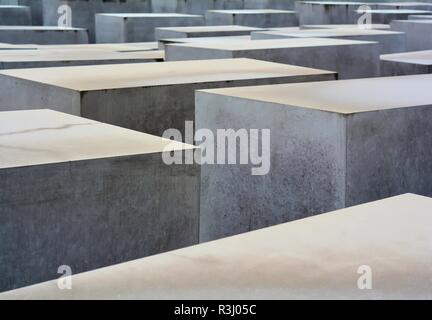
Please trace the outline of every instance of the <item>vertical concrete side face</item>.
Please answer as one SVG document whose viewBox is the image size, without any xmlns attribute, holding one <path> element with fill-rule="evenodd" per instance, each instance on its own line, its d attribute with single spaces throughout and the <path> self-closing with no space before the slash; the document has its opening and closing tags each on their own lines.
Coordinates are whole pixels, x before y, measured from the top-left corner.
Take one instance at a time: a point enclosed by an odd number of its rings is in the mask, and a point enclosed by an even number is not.
<svg viewBox="0 0 432 320">
<path fill-rule="evenodd" d="M 85 44 L 89 43 L 88 31 L 80 29 L 78 30 L 0 30 L 0 42 L 15 44 L 30 44 L 28 43 L 45 45 L 58 44 Z"/>
<path fill-rule="evenodd" d="M 244 9 L 274 9 L 289 10 L 293 10 L 295 6 L 295 0 L 244 0 Z"/>
<path fill-rule="evenodd" d="M 32 25 L 32 20 L 30 7 L 24 6 L 15 6 L 7 7 L 9 6 L 0 7 L 0 25 Z"/>
<path fill-rule="evenodd" d="M 125 25 L 125 18 L 95 14 L 95 43 L 122 43 L 126 42 Z"/>
<path fill-rule="evenodd" d="M 281 27 L 298 26 L 298 19 L 296 13 L 274 13 L 252 14 L 231 14 L 229 13 L 213 12 L 210 11 L 206 13 L 206 25 L 240 25 L 245 26 L 266 28 L 275 27 Z"/>
<path fill-rule="evenodd" d="M 310 3 L 296 2 L 296 11 L 298 12 L 299 20 L 300 25 L 328 24 L 356 24 L 360 15 L 355 12 L 358 9 L 359 5 L 345 4 L 344 5 L 338 4 L 314 4 Z"/>
<path fill-rule="evenodd" d="M 205 15 L 205 19 L 206 25 L 234 25 L 234 15 L 225 13 L 208 11 Z"/>
<path fill-rule="evenodd" d="M 80 98 L 79 92 L 67 89 L 21 79 L 2 75 L 0 75 L 0 111 L 24 110 L 33 109 L 45 109 L 47 108 L 66 113 L 79 116 L 81 115 Z"/>
<path fill-rule="evenodd" d="M 202 157 L 200 242 L 208 241 L 333 210 L 344 207 L 345 171 L 345 122 L 343 117 L 338 114 L 278 105 L 220 95 L 196 92 L 196 121 L 197 129 L 206 129 L 212 131 L 216 141 L 217 129 L 271 129 L 270 160 L 270 169 L 267 175 L 251 175 L 251 168 L 257 166 L 250 164 L 206 164 L 204 153 Z M 239 142 L 233 147 L 239 160 Z"/>
<path fill-rule="evenodd" d="M 219 59 L 234 58 L 234 52 L 227 50 L 218 50 L 202 48 L 197 48 L 185 46 L 177 45 L 173 44 L 173 45 L 166 44 L 165 47 L 165 61 L 175 61 L 194 60 L 215 59 Z"/>
<path fill-rule="evenodd" d="M 32 24 L 35 25 L 39 26 L 43 25 L 43 15 L 42 4 L 42 0 L 19 0 L 17 4 L 30 7 L 32 20 Z"/>
<path fill-rule="evenodd" d="M 381 67 L 380 65 L 381 72 L 381 76 L 398 76 L 407 75 L 424 74 L 431 73 L 430 66 L 412 63 L 408 63 L 396 61 L 391 61 L 381 60 Z"/>
<path fill-rule="evenodd" d="M 399 21 L 391 21 L 391 29 L 397 31 L 405 32 L 407 37 L 406 43 L 407 51 L 412 51 L 427 50 L 432 49 L 432 37 L 430 37 L 432 30 L 432 24 L 426 23 L 420 23 Z"/>
<path fill-rule="evenodd" d="M 239 9 L 243 9 L 245 0 L 152 0 L 152 12 L 172 12 L 194 14 L 204 14 L 208 10 L 218 9 L 220 10 Z"/>
<path fill-rule="evenodd" d="M 194 244 L 198 242 L 199 214 L 199 165 L 164 165 L 160 153 L 145 155 L 74 162 L 0 170 L 0 239 L 0 292 L 57 278 L 57 268 L 62 265 L 71 266 L 73 274 Z"/>
<path fill-rule="evenodd" d="M 429 147 L 432 142 L 432 110 L 431 106 L 418 107 L 384 110 L 373 112 L 360 113 L 348 116 L 347 125 L 347 178 L 346 205 L 350 206 L 405 193 L 413 193 L 432 197 L 432 165 L 432 151 Z"/>
</svg>

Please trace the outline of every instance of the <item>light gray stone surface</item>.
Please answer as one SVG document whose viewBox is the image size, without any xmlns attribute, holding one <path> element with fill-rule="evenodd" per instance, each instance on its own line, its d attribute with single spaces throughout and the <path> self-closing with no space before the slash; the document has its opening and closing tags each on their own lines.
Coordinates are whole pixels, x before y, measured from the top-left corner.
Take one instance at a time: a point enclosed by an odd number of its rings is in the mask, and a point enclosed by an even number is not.
<svg viewBox="0 0 432 320">
<path fill-rule="evenodd" d="M 17 5 L 29 7 L 31 12 L 31 24 L 34 25 L 43 25 L 42 4 L 42 0 L 0 0 L 0 5 L 12 5 L 17 6 Z M 15 23 L 11 24 L 15 26 Z"/>
<path fill-rule="evenodd" d="M 195 147 L 153 136 L 48 110 L 27 111 L 0 112 L 0 228 L 0 291 L 16 288 L 59 277 L 58 268 L 63 265 L 69 265 L 74 273 L 82 272 L 194 244 L 198 241 L 200 171 L 198 165 L 164 165 L 162 154 L 171 150 L 189 150 Z"/>
<path fill-rule="evenodd" d="M 30 8 L 26 6 L 10 5 L 0 5 L 0 25 L 32 25 L 32 21 Z"/>
<path fill-rule="evenodd" d="M 263 31 L 266 29 L 249 27 L 244 26 L 230 25 L 223 26 L 219 26 L 203 26 L 181 27 L 156 28 L 155 32 L 155 36 L 156 40 L 168 38 L 184 38 L 207 37 L 234 36 L 239 36 L 250 35 L 254 31 Z"/>
<path fill-rule="evenodd" d="M 431 38 L 432 30 L 432 20 L 408 20 L 410 21 L 402 20 L 396 20 L 391 22 L 391 28 L 392 30 L 404 32 L 406 35 L 406 39 L 407 51 L 415 51 L 432 49 L 432 36 Z"/>
<path fill-rule="evenodd" d="M 408 20 L 432 20 L 432 15 L 410 15 L 408 18 Z"/>
<path fill-rule="evenodd" d="M 321 213 L 408 192 L 431 196 L 432 192 L 432 150 L 426 147 L 432 143 L 432 93 L 430 86 L 432 75 L 416 75 L 410 76 L 317 82 L 241 88 L 232 88 L 196 91 L 196 129 L 207 128 L 214 133 L 218 129 L 271 129 L 270 170 L 267 175 L 251 175 L 251 168 L 258 167 L 250 163 L 246 165 L 202 165 L 200 241 L 207 241 Z M 239 151 L 239 143 L 235 148 Z"/>
<path fill-rule="evenodd" d="M 155 41 L 155 28 L 159 27 L 182 26 L 200 26 L 204 24 L 204 17 L 200 15 L 192 15 L 172 13 L 150 13 L 146 14 L 136 13 L 127 13 L 123 14 L 96 14 L 96 43 L 114 43 Z"/>
<path fill-rule="evenodd" d="M 421 74 L 432 73 L 432 50 L 427 50 L 425 51 L 418 51 L 394 54 L 381 55 L 381 72 L 382 76 L 395 76 L 404 75 Z"/>
<path fill-rule="evenodd" d="M 242 10 L 210 10 L 205 13 L 205 20 L 207 25 L 238 25 L 254 27 L 267 28 L 297 26 L 298 24 L 298 20 L 296 12 L 287 10 L 261 9 L 247 9 Z"/>
<path fill-rule="evenodd" d="M 282 39 L 286 38 L 290 39 L 295 38 L 325 38 L 344 39 L 366 41 L 374 41 L 380 44 L 382 54 L 403 52 L 406 51 L 406 37 L 405 33 L 386 30 L 375 30 L 355 28 L 336 28 L 334 29 L 323 29 L 295 30 L 286 32 L 280 31 L 258 31 L 252 32 L 251 37 L 252 40 L 274 39 Z"/>
<path fill-rule="evenodd" d="M 349 28 L 353 28 L 363 30 L 364 26 L 365 25 L 353 24 L 324 24 L 322 25 L 302 25 L 301 24 L 300 29 L 336 29 L 340 28 L 344 29 Z M 390 25 L 388 24 L 371 24 L 369 29 L 380 30 L 386 30 L 390 29 Z"/>
<path fill-rule="evenodd" d="M 432 14 L 432 11 L 419 10 L 399 9 L 374 9 L 370 10 L 366 10 L 356 11 L 360 14 L 367 13 L 371 15 L 373 25 L 374 24 L 388 24 L 395 20 L 407 20 L 410 15 Z"/>
<path fill-rule="evenodd" d="M 151 50 L 132 52 L 119 52 L 102 49 L 67 49 L 63 50 L 55 49 L 44 49 L 42 50 L 0 50 L 0 69 L 44 68 L 47 67 L 70 66 L 108 64 L 135 63 L 163 61 L 164 57 L 164 51 L 159 51 Z"/>
<path fill-rule="evenodd" d="M 167 61 L 182 60 L 235 58 L 244 57 L 262 60 L 336 71 L 341 79 L 379 76 L 379 61 L 380 47 L 377 42 L 369 42 L 361 41 L 324 38 L 306 38 L 301 39 L 249 40 L 244 40 L 237 42 L 220 43 L 222 42 L 204 43 L 168 44 L 165 52 Z"/>
<path fill-rule="evenodd" d="M 209 37 L 205 37 L 183 38 L 170 38 L 160 39 L 158 43 L 159 50 L 165 50 L 167 44 L 183 44 L 181 43 L 190 44 L 194 44 L 223 43 L 221 44 L 232 43 L 238 44 L 245 41 L 247 42 L 251 40 L 250 34 L 243 36 L 231 36 Z"/>
<path fill-rule="evenodd" d="M 407 194 L 396 197 L 362 205 L 225 239 L 190 247 L 73 276 L 73 290 L 59 290 L 55 281 L 0 294 L 0 299 L 174 299 L 256 300 L 268 299 L 432 299 L 430 290 L 432 275 L 430 264 L 432 257 L 431 216 L 432 202 L 430 198 Z M 359 290 L 358 280 L 363 274 L 372 274 L 372 290 Z M 371 272 L 360 266 L 370 266 Z"/>
<path fill-rule="evenodd" d="M 432 10 L 432 3 L 424 2 L 414 2 L 406 1 L 404 2 L 381 2 L 376 4 L 376 8 L 379 9 L 405 9 L 424 10 Z"/>
<path fill-rule="evenodd" d="M 0 42 L 4 42 L 14 44 L 85 44 L 89 42 L 88 32 L 86 29 L 78 28 L 68 28 L 52 26 L 0 26 Z"/>
<path fill-rule="evenodd" d="M 165 130 L 173 128 L 184 132 L 185 120 L 194 121 L 195 117 L 194 90 L 199 89 L 309 81 L 330 80 L 336 79 L 333 72 L 246 59 L 172 62 L 142 64 L 130 64 L 40 69 L 7 70 L 0 73 L 0 110 L 10 110 L 36 108 L 51 106 L 61 111 L 151 134 L 162 136 Z"/>
</svg>

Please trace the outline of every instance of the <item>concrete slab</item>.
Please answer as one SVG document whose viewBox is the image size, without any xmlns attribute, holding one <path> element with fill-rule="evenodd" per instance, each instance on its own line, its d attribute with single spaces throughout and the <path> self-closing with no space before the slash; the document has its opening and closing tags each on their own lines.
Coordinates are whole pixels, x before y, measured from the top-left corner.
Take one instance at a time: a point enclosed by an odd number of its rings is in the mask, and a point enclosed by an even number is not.
<svg viewBox="0 0 432 320">
<path fill-rule="evenodd" d="M 284 10 L 264 9 L 248 10 L 244 9 L 245 10 L 208 10 L 205 15 L 206 25 L 238 25 L 254 27 L 267 28 L 297 26 L 298 24 L 298 19 L 295 11 Z"/>
<path fill-rule="evenodd" d="M 182 60 L 234 58 L 244 57 L 256 59 L 323 69 L 337 71 L 341 79 L 377 76 L 379 75 L 379 59 L 380 47 L 378 43 L 361 41 L 323 38 L 309 38 L 301 39 L 282 39 L 254 41 L 254 40 L 247 41 L 223 43 L 218 42 L 210 43 L 204 43 L 172 44 L 166 45 L 166 61 Z"/>
<path fill-rule="evenodd" d="M 68 28 L 51 26 L 0 26 L 0 42 L 4 42 L 14 44 L 84 44 L 89 42 L 88 33 L 86 29 L 78 28 Z"/>
<path fill-rule="evenodd" d="M 0 0 L 0 5 L 4 5 L 25 6 L 29 7 L 31 12 L 31 24 L 34 25 L 39 25 L 39 26 L 43 25 L 42 4 L 42 0 Z M 15 26 L 15 23 L 11 24 Z"/>
<path fill-rule="evenodd" d="M 35 50 L 37 49 L 37 45 L 18 45 L 6 43 L 0 43 L 0 50 Z"/>
<path fill-rule="evenodd" d="M 185 120 L 194 121 L 195 115 L 194 90 L 201 89 L 307 81 L 334 80 L 336 75 L 332 72 L 248 59 L 227 59 L 220 60 L 172 62 L 141 64 L 131 64 L 59 68 L 16 70 L 7 70 L 0 73 L 0 109 L 6 106 L 7 110 L 39 108 L 43 105 L 55 106 L 57 110 L 112 124 L 131 129 L 162 136 L 165 130 L 173 128 L 184 132 Z M 16 92 L 21 92 L 17 97 Z"/>
<path fill-rule="evenodd" d="M 30 8 L 26 6 L 10 5 L 0 5 L 0 25 L 32 25 L 32 21 Z"/>
<path fill-rule="evenodd" d="M 415 51 L 432 49 L 432 38 L 430 37 L 432 30 L 432 20 L 411 20 L 407 21 L 401 20 L 395 20 L 397 21 L 392 21 L 391 26 L 392 30 L 404 32 L 406 35 L 406 39 L 407 51 Z"/>
<path fill-rule="evenodd" d="M 377 24 L 388 24 L 395 20 L 406 20 L 411 15 L 432 14 L 432 11 L 420 10 L 398 9 L 374 9 L 370 10 L 359 10 L 355 11 L 359 14 L 367 13 L 371 15 L 372 23 Z"/>
<path fill-rule="evenodd" d="M 251 40 L 250 34 L 245 36 L 229 36 L 211 37 L 207 37 L 185 38 L 168 38 L 159 40 L 159 50 L 165 50 L 165 46 L 168 44 L 183 44 L 181 43 L 189 44 L 193 44 L 222 43 L 234 43 L 238 44 L 246 41 L 246 42 Z"/>
<path fill-rule="evenodd" d="M 0 50 L 0 69 L 42 68 L 48 67 L 69 66 L 89 65 L 108 64 L 133 63 L 163 61 L 164 57 L 164 52 L 155 50 L 149 51 L 127 52 L 112 52 L 107 50 L 87 49 L 89 50 L 74 49 L 66 50 L 46 49 L 44 50 Z"/>
<path fill-rule="evenodd" d="M 411 76 L 330 81 L 196 91 L 196 129 L 206 128 L 212 131 L 227 129 L 269 129 L 271 133 L 269 152 L 269 172 L 265 175 L 251 175 L 251 169 L 259 166 L 252 164 L 214 165 L 206 164 L 202 165 L 200 241 L 206 241 L 305 217 L 408 192 L 432 196 L 432 166 L 432 150 L 424 147 L 432 143 L 432 93 L 430 86 L 432 75 L 415 75 Z M 233 149 L 239 154 L 239 145 L 235 141 Z"/>
<path fill-rule="evenodd" d="M 57 269 L 65 264 L 75 272 L 81 272 L 154 254 L 197 243 L 199 222 L 199 165 L 164 165 L 161 154 L 170 150 L 189 150 L 193 147 L 161 138 L 49 110 L 33 110 L 29 111 L 0 112 L 0 185 L 2 192 L 0 198 L 0 263 L 0 290 L 2 291 L 58 278 Z"/>
<path fill-rule="evenodd" d="M 157 28 L 155 30 L 155 36 L 156 40 L 168 38 L 180 38 L 203 37 L 209 37 L 232 36 L 237 36 L 250 35 L 254 31 L 263 31 L 266 29 L 259 28 L 255 28 L 242 26 L 230 25 L 224 26 L 203 26 L 181 27 Z"/>
<path fill-rule="evenodd" d="M 126 14 L 96 14 L 96 43 L 103 43 L 140 42 L 151 41 L 155 41 L 155 28 L 160 27 L 183 26 L 200 26 L 204 24 L 204 17 L 199 15 L 193 15 L 170 13 L 151 13 L 147 14 L 135 13 L 130 13 Z"/>
<path fill-rule="evenodd" d="M 280 31 L 260 31 L 252 32 L 251 37 L 252 40 L 274 39 L 311 38 L 328 38 L 343 39 L 367 41 L 375 41 L 379 43 L 381 47 L 381 53 L 385 54 L 388 53 L 406 52 L 406 38 L 405 33 L 386 30 L 377 30 L 354 28 L 349 28 L 345 29 L 339 28 L 334 29 L 317 29 L 295 30 L 286 32 Z"/>
<path fill-rule="evenodd" d="M 381 2 L 375 4 L 377 9 L 405 9 L 424 10 L 432 10 L 432 3 L 422 2 Z"/>
<path fill-rule="evenodd" d="M 430 198 L 407 194 L 265 229 L 125 263 L 73 276 L 73 290 L 59 290 L 56 280 L 21 289 L 0 294 L 0 299 L 46 300 L 57 299 L 149 299 L 232 300 L 289 299 L 431 299 L 430 282 L 432 271 L 428 267 L 432 258 L 431 218 L 432 202 Z M 359 290 L 358 281 L 364 271 L 360 266 L 370 267 L 373 290 Z"/>
<path fill-rule="evenodd" d="M 133 43 L 114 43 L 92 44 L 83 44 L 61 45 L 43 45 L 35 46 L 36 49 L 43 50 L 47 49 L 51 50 L 55 49 L 56 50 L 73 50 L 77 49 L 82 50 L 104 50 L 120 52 L 134 52 L 141 51 L 158 50 L 158 42 L 143 42 L 141 43 L 135 42 Z M 1 44 L 0 47 L 1 50 Z"/>
<path fill-rule="evenodd" d="M 157 12 L 161 13 L 172 12 L 203 15 L 207 10 L 218 9 L 243 9 L 245 4 L 245 0 L 156 0 L 152 2 L 152 8 L 153 12 Z"/>
<path fill-rule="evenodd" d="M 402 53 L 394 54 L 381 55 L 381 74 L 384 76 L 397 76 L 402 75 L 421 74 L 432 73 L 432 50 L 428 50 L 424 51 L 418 51 Z"/>
<path fill-rule="evenodd" d="M 300 29 L 330 29 L 343 28 L 341 29 L 351 28 L 362 29 L 362 25 L 356 24 L 325 24 L 323 25 L 302 25 L 301 24 Z M 390 29 L 390 25 L 388 24 L 371 24 L 371 29 L 378 30 L 386 30 Z"/>
<path fill-rule="evenodd" d="M 432 20 L 432 15 L 410 15 L 408 18 L 408 20 Z"/>
<path fill-rule="evenodd" d="M 60 16 L 57 9 L 63 5 L 67 5 L 70 7 L 72 14 L 72 26 L 85 28 L 89 30 L 90 43 L 95 41 L 95 14 L 100 13 L 115 13 L 146 12 L 151 12 L 151 0 L 112 0 L 108 1 L 104 0 L 43 0 L 43 19 L 45 25 L 53 25 L 57 26 Z"/>
</svg>

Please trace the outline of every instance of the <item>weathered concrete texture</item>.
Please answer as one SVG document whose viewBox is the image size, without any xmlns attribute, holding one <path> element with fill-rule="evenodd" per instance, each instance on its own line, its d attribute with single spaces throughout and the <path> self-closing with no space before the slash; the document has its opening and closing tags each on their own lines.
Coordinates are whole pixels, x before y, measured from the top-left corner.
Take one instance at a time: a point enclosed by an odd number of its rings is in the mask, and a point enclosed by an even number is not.
<svg viewBox="0 0 432 320">
<path fill-rule="evenodd" d="M 139 43 L 135 42 L 136 43 L 115 43 L 93 44 L 84 44 L 62 45 L 43 45 L 33 46 L 37 49 L 44 50 L 44 49 L 67 50 L 72 50 L 76 49 L 83 50 L 103 50 L 121 52 L 133 52 L 154 50 L 158 50 L 158 42 L 143 42 Z M 0 47 L 1 50 L 1 44 Z"/>
<path fill-rule="evenodd" d="M 406 52 L 406 38 L 405 33 L 386 30 L 377 30 L 353 28 L 341 29 L 343 28 L 336 28 L 334 29 L 322 29 L 296 30 L 287 32 L 277 31 L 264 31 L 252 32 L 251 37 L 252 40 L 274 39 L 311 38 L 328 38 L 343 39 L 367 41 L 375 41 L 379 43 L 383 54 L 391 53 Z"/>
<path fill-rule="evenodd" d="M 354 24 L 326 24 L 324 25 L 302 25 L 301 24 L 300 29 L 328 29 L 343 28 L 341 29 L 350 28 L 354 28 L 363 30 L 364 25 Z M 390 25 L 388 24 L 371 24 L 369 29 L 378 30 L 386 30 L 390 29 Z"/>
<path fill-rule="evenodd" d="M 171 146 L 169 140 L 47 110 L 0 112 L 0 239 L 0 291 L 11 289 L 57 278 L 59 266 L 69 265 L 74 273 L 81 272 L 138 258 L 197 243 L 199 223 L 199 189 L 200 173 L 198 165 L 165 165 L 161 156 L 164 152 L 189 150 L 195 147 L 174 142 Z"/>
<path fill-rule="evenodd" d="M 411 15 L 431 14 L 432 11 L 417 10 L 399 9 L 373 9 L 371 10 L 360 10 L 356 11 L 360 14 L 364 14 L 367 13 L 371 15 L 372 23 L 375 24 L 388 24 L 395 20 L 406 20 Z"/>
<path fill-rule="evenodd" d="M 210 10 L 206 12 L 205 19 L 207 25 L 238 25 L 264 28 L 298 26 L 298 20 L 296 12 L 287 10 L 260 9 L 254 10 L 250 9 L 248 10 Z"/>
<path fill-rule="evenodd" d="M 296 10 L 298 14 L 300 25 L 327 24 L 356 24 L 360 16 L 356 11 L 361 6 L 365 4 L 361 2 L 333 1 L 298 1 L 296 4 Z"/>
<path fill-rule="evenodd" d="M 432 149 L 424 147 L 432 144 L 432 93 L 430 86 L 432 75 L 417 75 L 413 76 L 331 81 L 316 83 L 293 84 L 198 91 L 196 95 L 196 129 L 206 128 L 214 132 L 218 129 L 271 129 L 270 156 L 270 172 L 266 175 L 251 175 L 251 168 L 260 167 L 254 164 L 242 165 L 202 165 L 200 241 L 206 241 L 308 216 L 408 192 L 431 196 L 432 192 Z M 239 143 L 234 149 L 239 154 Z"/>
<path fill-rule="evenodd" d="M 12 5 L 17 6 L 17 5 L 29 7 L 31 12 L 31 24 L 34 25 L 43 25 L 42 4 L 42 0 L 0 0 L 0 5 Z M 13 26 L 16 23 L 12 23 Z"/>
<path fill-rule="evenodd" d="M 380 47 L 378 43 L 361 41 L 319 38 L 308 38 L 304 39 L 296 38 L 298 39 L 254 40 L 243 40 L 237 43 L 235 42 L 223 43 L 219 42 L 205 43 L 172 44 L 166 45 L 166 61 L 182 60 L 234 58 L 244 57 L 267 61 L 277 62 L 336 71 L 341 79 L 352 78 L 379 76 L 379 61 Z"/>
<path fill-rule="evenodd" d="M 86 29 L 76 28 L 70 28 L 42 26 L 0 26 L 0 42 L 4 42 L 14 44 L 84 44 L 89 42 L 88 33 Z"/>
<path fill-rule="evenodd" d="M 63 50 L 53 49 L 46 49 L 44 50 L 0 50 L 0 69 L 42 68 L 48 67 L 69 66 L 94 65 L 105 64 L 133 63 L 163 61 L 165 52 L 153 50 L 132 52 L 118 52 L 106 50 L 90 49 L 86 50 L 78 49 Z"/>
<path fill-rule="evenodd" d="M 159 28 L 155 28 L 155 36 L 156 40 L 164 39 L 169 38 L 184 38 L 207 37 L 235 36 L 250 35 L 254 31 L 264 31 L 264 29 L 260 28 L 247 27 L 243 26 L 229 25 L 224 26 L 203 26 L 181 27 Z"/>
<path fill-rule="evenodd" d="M 0 50 L 36 50 L 38 46 L 36 45 L 18 45 L 6 43 L 0 43 Z"/>
<path fill-rule="evenodd" d="M 204 17 L 199 15 L 193 15 L 170 13 L 153 13 L 147 14 L 132 13 L 128 14 L 96 14 L 96 43 L 103 43 L 139 42 L 151 41 L 155 41 L 155 28 L 159 27 L 182 26 L 200 26 L 204 24 Z"/>
<path fill-rule="evenodd" d="M 133 64 L 60 68 L 17 70 L 8 70 L 0 73 L 0 106 L 9 110 L 39 108 L 44 105 L 55 106 L 57 110 L 139 131 L 162 136 L 165 130 L 173 128 L 184 132 L 185 120 L 195 121 L 194 91 L 200 89 L 296 82 L 303 82 L 336 79 L 333 72 L 247 59 L 222 60 L 171 62 L 144 64 Z M 17 97 L 16 92 L 21 92 Z"/>
<path fill-rule="evenodd" d="M 379 9 L 405 9 L 424 10 L 432 10 L 432 3 L 422 2 L 383 2 L 381 3 L 376 3 L 376 8 Z"/>
<path fill-rule="evenodd" d="M 191 14 L 196 14 L 203 15 L 207 10 L 218 9 L 243 9 L 245 0 L 152 0 L 152 11 L 161 13 L 172 12 Z"/>
<path fill-rule="evenodd" d="M 8 5 L 0 5 L 0 25 L 32 25 L 32 21 L 30 8 L 26 6 Z"/>
<path fill-rule="evenodd" d="M 295 0 L 244 0 L 244 9 L 275 9 L 290 10 L 294 9 L 295 5 Z"/>
<path fill-rule="evenodd" d="M 168 44 L 183 44 L 181 43 L 191 44 L 222 43 L 224 44 L 229 43 L 234 43 L 237 45 L 243 42 L 247 42 L 251 40 L 251 38 L 248 34 L 248 36 L 230 36 L 210 37 L 206 37 L 184 38 L 168 38 L 159 40 L 159 50 L 165 50 L 165 46 Z"/>
<path fill-rule="evenodd" d="M 432 73 L 432 50 L 425 51 L 420 51 L 410 52 L 395 54 L 389 54 L 380 56 L 381 62 L 381 74 L 384 76 L 395 76 L 404 75 L 421 74 Z"/>
<path fill-rule="evenodd" d="M 406 35 L 407 41 L 406 45 L 408 51 L 412 51 L 425 50 L 432 49 L 432 36 L 431 38 L 432 31 L 432 20 L 411 20 L 407 21 L 401 20 L 397 20 L 391 22 L 391 29 L 397 31 L 403 31 Z"/>
<path fill-rule="evenodd" d="M 95 42 L 95 14 L 100 13 L 119 13 L 142 12 L 151 12 L 151 0 L 112 0 L 108 1 L 104 0 L 43 0 L 43 17 L 45 25 L 58 25 L 58 20 L 61 15 L 57 12 L 59 7 L 66 4 L 71 8 L 72 16 L 72 26 L 85 28 L 89 30 L 90 41 Z"/>
<path fill-rule="evenodd" d="M 0 299 L 41 299 L 45 300 L 60 299 L 169 299 L 250 300 L 271 299 L 432 299 L 430 288 L 432 275 L 430 266 L 432 247 L 431 229 L 432 225 L 432 202 L 430 198 L 407 194 L 269 228 L 113 266 L 73 276 L 73 290 L 59 290 L 56 280 L 0 294 Z M 357 283 L 359 272 L 368 272 L 359 268 L 366 265 L 372 269 L 372 290 L 360 290 Z"/>
<path fill-rule="evenodd" d="M 408 18 L 408 20 L 432 20 L 432 15 L 410 15 Z"/>
</svg>

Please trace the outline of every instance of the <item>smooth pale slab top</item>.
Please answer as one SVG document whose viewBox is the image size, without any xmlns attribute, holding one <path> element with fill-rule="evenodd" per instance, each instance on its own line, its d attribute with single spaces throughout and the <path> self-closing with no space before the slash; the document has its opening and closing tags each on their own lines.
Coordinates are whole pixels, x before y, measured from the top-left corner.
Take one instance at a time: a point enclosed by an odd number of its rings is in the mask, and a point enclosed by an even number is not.
<svg viewBox="0 0 432 320">
<path fill-rule="evenodd" d="M 431 19 L 432 21 L 432 15 L 411 15 L 407 18 L 410 19 L 416 19 L 414 20 L 420 19 L 420 20 L 424 19 L 428 20 L 426 19 Z"/>
<path fill-rule="evenodd" d="M 304 25 L 300 26 L 300 29 L 335 29 L 340 28 L 344 29 L 349 28 L 361 29 L 364 30 L 359 26 L 363 26 L 364 25 L 354 24 L 326 24 L 322 25 Z M 371 29 L 375 29 L 380 30 L 390 29 L 390 25 L 386 24 L 371 24 Z M 275 30 L 277 29 L 273 29 L 271 30 Z"/>
<path fill-rule="evenodd" d="M 16 30 L 21 31 L 84 31 L 87 29 L 81 28 L 68 27 L 48 26 L 0 26 L 0 31 Z"/>
<path fill-rule="evenodd" d="M 202 33 L 206 32 L 227 31 L 227 32 L 232 31 L 254 31 L 263 30 L 265 29 L 245 26 L 233 25 L 219 25 L 217 26 L 200 26 L 178 27 L 165 27 L 157 28 L 157 30 L 163 30 L 180 32 L 189 33 Z"/>
<path fill-rule="evenodd" d="M 0 112 L 0 169 L 54 163 L 142 154 L 157 153 L 165 151 L 189 149 L 194 148 L 193 146 L 130 130 L 50 110 L 27 110 L 25 111 L 14 111 Z"/>
<path fill-rule="evenodd" d="M 165 43 L 173 42 L 178 43 L 207 43 L 212 42 L 210 43 L 216 42 L 220 43 L 233 42 L 239 43 L 243 41 L 250 41 L 252 36 L 248 35 L 242 35 L 240 36 L 225 36 L 207 37 L 203 37 L 181 38 L 164 38 L 159 40 L 160 42 Z"/>
<path fill-rule="evenodd" d="M 387 2 L 389 3 L 382 2 L 383 3 L 375 3 L 381 6 L 387 6 L 394 7 L 394 6 L 399 7 L 403 7 L 420 6 L 432 6 L 432 4 L 431 3 L 419 2 Z"/>
<path fill-rule="evenodd" d="M 377 42 L 364 41 L 323 38 L 296 38 L 294 39 L 280 39 L 258 40 L 252 40 L 230 41 L 226 43 L 220 41 L 216 41 L 199 43 L 167 44 L 171 46 L 181 46 L 198 48 L 221 50 L 235 51 L 256 50 L 275 49 L 290 48 L 309 47 L 332 46 L 355 45 L 372 44 Z"/>
<path fill-rule="evenodd" d="M 0 9 L 7 8 L 27 8 L 26 6 L 14 5 L 0 5 Z"/>
<path fill-rule="evenodd" d="M 432 50 L 425 50 L 423 51 L 418 51 L 401 53 L 389 54 L 381 55 L 380 58 L 381 60 L 408 63 L 424 65 L 432 65 Z"/>
<path fill-rule="evenodd" d="M 160 63 L 143 63 L 83 66 L 24 69 L 5 70 L 0 71 L 0 75 L 6 75 L 79 91 L 99 90 L 121 88 L 156 86 L 193 83 L 271 78 L 328 74 L 334 74 L 334 72 L 297 66 L 276 63 L 243 58 L 237 59 L 204 60 L 186 61 L 176 61 Z"/>
<path fill-rule="evenodd" d="M 37 49 L 37 45 L 25 45 L 27 44 L 22 45 L 18 45 L 6 43 L 0 43 L 0 50 L 33 50 Z"/>
<path fill-rule="evenodd" d="M 432 93 L 430 89 L 432 81 L 432 74 L 420 75 L 374 78 L 317 82 L 246 87 L 229 88 L 197 91 L 214 94 L 289 106 L 314 109 L 344 114 L 408 107 L 432 105 Z"/>
<path fill-rule="evenodd" d="M 365 3 L 360 2 L 338 1 L 301 1 L 300 3 L 316 5 L 345 5 L 343 6 L 350 5 L 356 5 L 356 6 L 360 5 L 364 5 Z"/>
<path fill-rule="evenodd" d="M 424 19 L 414 19 L 412 20 L 393 20 L 392 23 L 397 22 L 397 23 L 414 24 L 432 24 L 432 20 Z"/>
<path fill-rule="evenodd" d="M 267 9 L 240 9 L 236 10 L 207 10 L 207 12 L 217 13 L 230 14 L 240 15 L 243 14 L 275 14 L 282 13 L 280 14 L 286 13 L 284 14 L 290 13 L 294 14 L 296 12 L 294 11 L 287 10 Z"/>
<path fill-rule="evenodd" d="M 356 28 L 337 28 L 333 29 L 325 29 L 321 30 L 317 29 L 311 29 L 309 30 L 305 29 L 301 30 L 281 31 L 258 31 L 255 33 L 262 34 L 267 34 L 283 36 L 292 37 L 329 37 L 359 36 L 364 36 L 387 35 L 403 35 L 403 32 L 394 31 L 366 29 Z"/>
<path fill-rule="evenodd" d="M 97 61 L 102 60 L 120 60 L 143 59 L 147 60 L 162 59 L 164 58 L 164 52 L 162 51 L 151 50 L 136 52 L 116 52 L 107 50 L 95 49 L 83 50 L 79 49 L 61 50 L 51 49 L 44 50 L 0 50 L 0 62 L 5 62 L 9 63 L 14 62 L 32 62 L 65 61 L 76 61 L 93 60 Z"/>
<path fill-rule="evenodd" d="M 383 14 L 402 14 L 406 15 L 407 14 L 423 14 L 421 13 L 430 14 L 432 13 L 431 11 L 420 10 L 408 9 L 360 9 L 355 11 L 357 12 L 362 13 Z"/>
<path fill-rule="evenodd" d="M 177 13 L 100 13 L 96 15 L 103 16 L 107 16 L 125 18 L 166 18 L 185 17 L 203 17 L 200 15 L 183 14 Z"/>
<path fill-rule="evenodd" d="M 124 52 L 135 51 L 154 50 L 158 48 L 157 42 L 136 42 L 132 43 L 110 43 L 88 44 L 80 44 L 58 45 L 40 45 L 34 46 L 38 49 L 50 49 L 63 50 L 78 49 L 82 50 L 95 49 L 101 49 L 113 51 Z"/>
<path fill-rule="evenodd" d="M 357 206 L 231 237 L 75 275 L 72 278 L 73 289 L 69 290 L 59 290 L 56 280 L 0 294 L 0 299 L 218 299 L 365 299 L 431 299 L 432 271 L 432 198 L 406 194 L 400 196 Z M 372 290 L 360 290 L 358 285 L 363 276 L 371 276 Z"/>
</svg>

